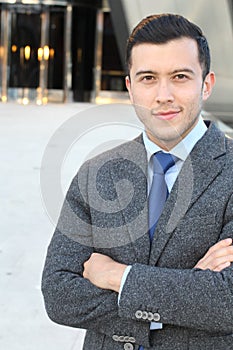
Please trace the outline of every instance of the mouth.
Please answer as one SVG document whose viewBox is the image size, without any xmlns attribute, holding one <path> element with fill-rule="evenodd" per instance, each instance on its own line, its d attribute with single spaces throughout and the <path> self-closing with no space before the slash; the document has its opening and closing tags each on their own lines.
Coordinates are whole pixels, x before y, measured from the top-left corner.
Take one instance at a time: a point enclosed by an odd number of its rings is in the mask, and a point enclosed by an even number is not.
<svg viewBox="0 0 233 350">
<path fill-rule="evenodd" d="M 152 115 L 161 120 L 170 120 L 176 118 L 180 112 L 180 110 L 170 110 L 166 111 L 159 111 L 153 112 L 152 110 Z"/>
</svg>

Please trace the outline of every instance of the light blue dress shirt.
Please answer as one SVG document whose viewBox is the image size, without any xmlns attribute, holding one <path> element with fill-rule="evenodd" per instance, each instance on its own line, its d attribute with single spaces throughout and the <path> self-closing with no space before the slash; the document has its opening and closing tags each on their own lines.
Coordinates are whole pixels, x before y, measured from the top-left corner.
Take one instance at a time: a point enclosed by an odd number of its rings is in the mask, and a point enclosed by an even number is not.
<svg viewBox="0 0 233 350">
<path fill-rule="evenodd" d="M 175 156 L 179 159 L 174 166 L 169 169 L 168 170 L 165 175 L 165 180 L 170 194 L 172 188 L 181 169 L 184 162 L 192 150 L 195 145 L 203 136 L 207 130 L 207 128 L 201 116 L 200 115 L 198 122 L 194 128 L 190 131 L 188 135 L 173 148 L 168 152 Z M 153 164 L 152 157 L 154 153 L 161 151 L 167 153 L 149 139 L 145 131 L 143 133 L 143 141 L 147 152 L 148 166 L 148 195 L 152 184 L 153 172 Z M 128 266 L 124 272 L 121 282 L 118 299 L 120 302 L 120 298 L 123 287 L 129 272 L 132 266 Z M 158 323 L 152 322 L 150 328 L 151 330 L 158 329 L 162 329 L 162 324 Z"/>
</svg>

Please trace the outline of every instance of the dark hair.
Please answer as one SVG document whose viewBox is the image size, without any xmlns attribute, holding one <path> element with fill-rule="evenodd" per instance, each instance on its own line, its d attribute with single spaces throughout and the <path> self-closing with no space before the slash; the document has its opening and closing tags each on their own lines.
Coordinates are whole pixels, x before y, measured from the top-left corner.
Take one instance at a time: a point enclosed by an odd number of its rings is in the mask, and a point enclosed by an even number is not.
<svg viewBox="0 0 233 350">
<path fill-rule="evenodd" d="M 131 56 L 132 48 L 136 45 L 144 43 L 160 44 L 165 43 L 172 40 L 177 39 L 184 37 L 192 38 L 197 42 L 199 59 L 200 64 L 202 68 L 203 73 L 202 75 L 204 80 L 210 69 L 210 52 L 207 40 L 202 31 L 197 25 L 191 22 L 182 16 L 173 14 L 161 14 L 157 15 L 152 15 L 145 18 L 135 27 L 130 36 L 127 43 L 126 52 L 126 63 L 128 71 L 129 72 L 131 64 Z"/>
</svg>

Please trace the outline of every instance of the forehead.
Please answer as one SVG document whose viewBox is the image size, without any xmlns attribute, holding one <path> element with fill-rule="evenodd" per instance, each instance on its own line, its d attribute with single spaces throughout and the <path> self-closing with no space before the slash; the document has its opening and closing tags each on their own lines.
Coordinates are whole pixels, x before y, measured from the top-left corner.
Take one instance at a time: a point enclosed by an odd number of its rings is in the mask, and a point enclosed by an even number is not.
<svg viewBox="0 0 233 350">
<path fill-rule="evenodd" d="M 186 37 L 173 40 L 166 43 L 159 44 L 149 43 L 141 43 L 134 46 L 132 50 L 131 57 L 131 68 L 139 69 L 139 67 L 149 69 L 162 69 L 166 68 L 171 69 L 177 68 L 177 66 L 192 66 L 193 68 L 196 66 L 200 66 L 198 55 L 198 49 L 196 41 L 190 38 L 184 38 Z"/>
</svg>

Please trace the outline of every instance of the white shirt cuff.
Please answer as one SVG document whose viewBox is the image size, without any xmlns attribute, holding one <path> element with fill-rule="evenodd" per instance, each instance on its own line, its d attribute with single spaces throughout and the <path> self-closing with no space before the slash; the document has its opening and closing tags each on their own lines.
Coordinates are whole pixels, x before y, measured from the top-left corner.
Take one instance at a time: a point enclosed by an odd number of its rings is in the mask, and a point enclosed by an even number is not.
<svg viewBox="0 0 233 350">
<path fill-rule="evenodd" d="M 122 277 L 119 291 L 118 298 L 118 303 L 119 305 L 122 290 L 124 285 L 129 272 L 130 272 L 132 266 L 130 265 L 128 266 L 127 266 Z"/>
</svg>

